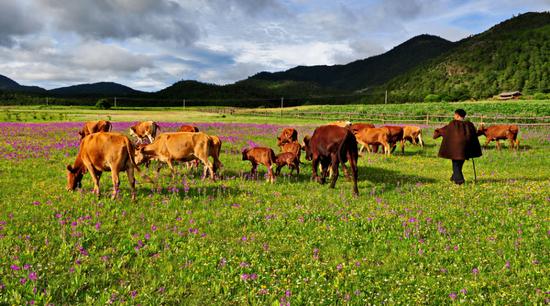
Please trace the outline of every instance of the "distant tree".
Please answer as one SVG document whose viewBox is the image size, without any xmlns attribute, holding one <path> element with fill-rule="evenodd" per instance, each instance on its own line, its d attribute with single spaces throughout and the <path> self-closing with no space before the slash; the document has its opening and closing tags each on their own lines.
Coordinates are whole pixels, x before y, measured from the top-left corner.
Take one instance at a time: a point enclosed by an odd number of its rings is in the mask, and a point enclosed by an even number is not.
<svg viewBox="0 0 550 306">
<path fill-rule="evenodd" d="M 543 93 L 538 92 L 533 95 L 533 99 L 538 100 L 544 100 L 549 98 L 548 95 L 547 95 Z"/>
<path fill-rule="evenodd" d="M 429 94 L 424 98 L 424 102 L 440 102 L 441 100 L 441 96 L 436 94 Z"/>
<path fill-rule="evenodd" d="M 110 102 L 106 99 L 99 99 L 96 104 L 96 108 L 100 109 L 104 109 L 106 110 L 111 108 L 112 106 Z"/>
</svg>

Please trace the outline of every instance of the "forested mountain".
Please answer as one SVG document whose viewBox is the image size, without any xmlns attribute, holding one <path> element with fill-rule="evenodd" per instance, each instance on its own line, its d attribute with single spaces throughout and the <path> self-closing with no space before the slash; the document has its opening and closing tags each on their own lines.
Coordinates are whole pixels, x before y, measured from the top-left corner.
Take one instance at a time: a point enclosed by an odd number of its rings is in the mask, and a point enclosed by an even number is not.
<svg viewBox="0 0 550 306">
<path fill-rule="evenodd" d="M 58 88 L 47 91 L 56 96 L 68 96 L 72 97 L 87 96 L 133 96 L 144 93 L 131 88 L 117 83 L 109 82 L 97 82 L 99 83 L 87 84 L 82 84 L 65 87 Z"/>
<path fill-rule="evenodd" d="M 352 62 L 345 65 L 321 66 L 299 66 L 286 71 L 273 73 L 265 72 L 258 73 L 250 78 L 252 80 L 263 80 L 276 81 L 289 80 L 311 82 L 315 83 L 321 86 L 350 91 L 365 89 L 380 85 L 422 63 L 452 49 L 454 45 L 453 43 L 437 36 L 425 35 L 419 35 L 401 44 L 389 51 L 383 54 Z"/>
<path fill-rule="evenodd" d="M 46 91 L 45 89 L 35 86 L 27 86 L 21 85 L 15 81 L 3 75 L 0 75 L 0 91 L 9 92 L 15 92 L 36 93 L 45 93 Z"/>
<path fill-rule="evenodd" d="M 395 94 L 403 96 L 405 100 L 416 101 L 422 100 L 426 95 L 432 93 L 455 100 L 463 100 L 471 98 L 477 99 L 490 97 L 504 91 L 514 91 L 518 90 L 528 94 L 538 92 L 550 92 L 550 12 L 544 13 L 526 13 L 501 23 L 478 35 L 472 36 L 457 42 L 455 47 L 450 51 L 393 79 L 382 87 Z"/>
</svg>

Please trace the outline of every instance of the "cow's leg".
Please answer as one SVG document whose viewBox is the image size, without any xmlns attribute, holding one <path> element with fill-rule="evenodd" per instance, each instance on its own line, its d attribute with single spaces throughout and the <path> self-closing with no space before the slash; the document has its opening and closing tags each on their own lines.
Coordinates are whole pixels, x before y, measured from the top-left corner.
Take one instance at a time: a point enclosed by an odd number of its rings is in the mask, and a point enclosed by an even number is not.
<svg viewBox="0 0 550 306">
<path fill-rule="evenodd" d="M 329 170 L 330 160 L 326 158 L 321 159 L 322 174 L 320 183 L 323 184 L 326 182 L 326 178 Z M 338 172 L 335 173 L 331 168 L 331 177 L 335 176 L 333 175 L 338 175 Z"/>
<path fill-rule="evenodd" d="M 338 170 L 339 166 L 338 156 L 335 154 L 339 154 L 337 153 L 333 153 L 331 157 L 331 167 L 333 174 L 332 180 L 331 181 L 330 188 L 335 188 L 335 185 L 338 178 L 339 174 Z M 343 167 L 346 167 L 343 165 L 342 163 Z"/>
<path fill-rule="evenodd" d="M 127 175 L 131 190 L 131 194 L 132 200 L 135 200 L 136 198 L 135 178 L 134 173 L 134 169 L 132 165 L 128 165 L 126 171 Z"/>
<path fill-rule="evenodd" d="M 514 142 L 513 135 L 507 135 L 508 140 L 510 145 L 510 150 L 513 150 L 514 148 Z"/>
<path fill-rule="evenodd" d="M 93 166 L 89 165 L 90 166 L 87 165 L 88 172 L 89 172 L 94 184 L 94 189 L 93 191 L 99 198 L 100 194 L 100 187 L 99 183 L 100 179 L 102 173 L 100 171 L 96 171 Z"/>
<path fill-rule="evenodd" d="M 405 141 L 406 140 L 402 139 L 400 144 L 401 148 L 402 154 L 404 154 L 405 145 Z"/>
<path fill-rule="evenodd" d="M 255 178 L 256 178 L 257 174 L 257 168 L 258 164 L 255 161 L 251 161 L 252 165 L 251 171 L 250 172 L 252 177 Z"/>
<path fill-rule="evenodd" d="M 422 148 L 424 147 L 424 143 L 422 139 L 422 135 L 420 133 L 418 136 L 419 143 Z"/>
<path fill-rule="evenodd" d="M 114 199 L 116 198 L 118 193 L 119 193 L 120 184 L 119 175 L 119 170 L 117 169 L 111 169 L 111 173 L 113 185 L 112 199 Z"/>
<path fill-rule="evenodd" d="M 271 165 L 271 163 L 267 163 L 266 166 L 268 170 L 268 181 L 271 183 L 275 182 L 274 181 L 274 176 L 273 171 Z"/>
<path fill-rule="evenodd" d="M 348 159 L 350 163 L 350 168 L 352 173 L 353 189 L 353 194 L 357 196 L 359 195 L 358 190 L 357 182 L 358 178 L 357 158 L 351 151 L 348 151 L 347 156 L 348 154 Z"/>
<path fill-rule="evenodd" d="M 497 150 L 500 150 L 501 148 L 500 140 L 498 139 L 496 139 L 496 146 Z"/>
<path fill-rule="evenodd" d="M 148 134 L 146 135 L 149 141 L 149 143 L 153 143 L 154 139 L 150 134 Z"/>
<path fill-rule="evenodd" d="M 318 181 L 319 180 L 318 173 L 319 162 L 319 158 L 318 157 L 314 157 L 312 160 L 312 180 Z"/>
<path fill-rule="evenodd" d="M 278 177 L 280 174 L 281 168 L 284 166 L 282 165 L 277 165 L 276 172 L 275 172 Z"/>
<path fill-rule="evenodd" d="M 486 141 L 484 147 L 487 148 L 489 143 L 490 143 L 492 139 L 488 137 L 487 136 Z"/>
</svg>

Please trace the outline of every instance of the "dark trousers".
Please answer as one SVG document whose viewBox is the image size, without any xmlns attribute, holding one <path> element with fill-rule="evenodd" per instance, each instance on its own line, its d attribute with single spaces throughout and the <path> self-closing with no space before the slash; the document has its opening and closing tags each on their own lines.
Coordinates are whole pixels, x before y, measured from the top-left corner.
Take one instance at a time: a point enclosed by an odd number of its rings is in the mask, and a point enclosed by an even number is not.
<svg viewBox="0 0 550 306">
<path fill-rule="evenodd" d="M 465 182 L 464 177 L 462 171 L 463 165 L 465 161 L 463 160 L 452 160 L 453 172 L 451 179 L 453 181 L 457 184 L 461 184 Z"/>
</svg>

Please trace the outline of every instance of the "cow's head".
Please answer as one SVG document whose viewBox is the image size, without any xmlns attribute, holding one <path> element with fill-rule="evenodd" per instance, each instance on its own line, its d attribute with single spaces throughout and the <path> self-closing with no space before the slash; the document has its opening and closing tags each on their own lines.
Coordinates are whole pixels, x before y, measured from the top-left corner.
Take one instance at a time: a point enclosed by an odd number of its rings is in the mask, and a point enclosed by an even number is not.
<svg viewBox="0 0 550 306">
<path fill-rule="evenodd" d="M 134 137 L 139 138 L 135 131 L 135 127 L 133 125 L 131 128 L 130 126 L 129 133 L 130 135 Z"/>
<path fill-rule="evenodd" d="M 443 136 L 442 132 L 440 128 L 436 128 L 434 131 L 433 135 L 433 139 L 436 139 L 442 136 Z"/>
<path fill-rule="evenodd" d="M 134 160 L 137 165 L 140 165 L 150 160 L 150 157 L 144 152 L 146 145 L 142 144 L 138 144 L 135 149 L 135 153 Z"/>
<path fill-rule="evenodd" d="M 284 144 L 280 136 L 278 136 L 277 139 L 277 146 L 282 146 Z"/>
<path fill-rule="evenodd" d="M 80 137 L 80 141 L 81 140 L 86 136 L 84 132 L 85 131 L 79 131 L 78 133 Z"/>
<path fill-rule="evenodd" d="M 77 188 L 80 188 L 82 179 L 86 169 L 82 169 L 74 168 L 70 165 L 67 165 L 67 171 L 68 169 L 67 176 L 67 190 L 69 191 L 73 191 Z"/>
<path fill-rule="evenodd" d="M 313 157 L 312 154 L 310 146 L 310 136 L 308 135 L 306 135 L 303 140 L 303 145 L 302 147 L 303 149 L 306 153 L 306 160 L 311 161 Z"/>
<path fill-rule="evenodd" d="M 487 127 L 482 123 L 481 123 L 477 131 L 477 136 L 485 135 L 486 131 L 487 131 Z"/>
<path fill-rule="evenodd" d="M 250 149 L 251 148 L 244 148 L 242 151 L 242 159 L 243 161 L 248 160 L 248 153 Z"/>
</svg>

